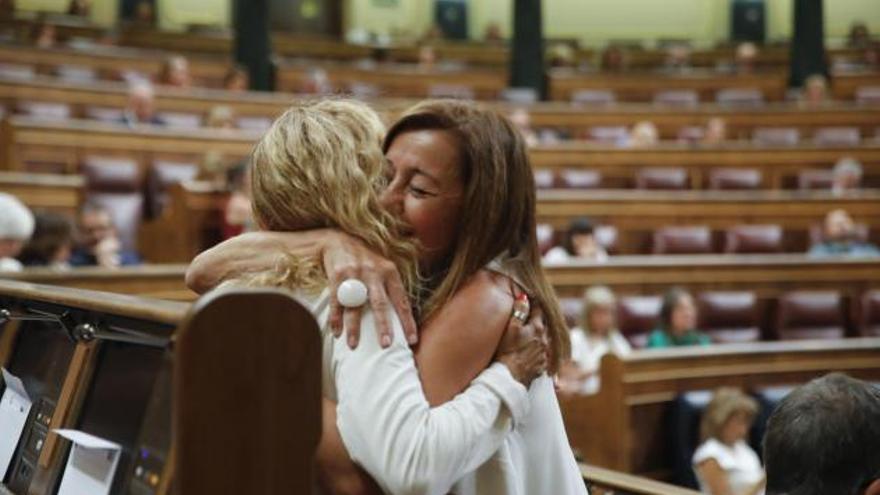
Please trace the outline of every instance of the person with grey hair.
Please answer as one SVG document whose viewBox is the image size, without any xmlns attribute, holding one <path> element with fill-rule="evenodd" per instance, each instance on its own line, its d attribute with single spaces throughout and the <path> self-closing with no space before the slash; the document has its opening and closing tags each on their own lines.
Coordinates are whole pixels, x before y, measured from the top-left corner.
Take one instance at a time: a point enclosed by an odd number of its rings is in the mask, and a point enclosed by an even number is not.
<svg viewBox="0 0 880 495">
<path fill-rule="evenodd" d="M 798 388 L 783 399 L 768 420 L 764 443 L 764 457 L 767 480 L 766 495 L 880 495 L 880 390 L 877 386 L 837 373 L 831 373 Z"/>
<path fill-rule="evenodd" d="M 6 193 L 0 193 L 0 271 L 21 271 L 24 266 L 15 258 L 20 252 L 34 231 L 34 217 L 30 210 L 16 197 Z"/>
<path fill-rule="evenodd" d="M 128 102 L 120 122 L 130 127 L 142 124 L 157 125 L 161 125 L 164 123 L 157 115 L 155 109 L 155 93 L 152 84 L 145 80 L 133 82 L 129 87 L 128 96 Z"/>
<path fill-rule="evenodd" d="M 843 157 L 837 161 L 833 169 L 832 176 L 832 193 L 838 196 L 845 195 L 847 192 L 859 189 L 863 173 L 863 169 L 861 163 L 857 160 L 851 157 Z"/>
</svg>

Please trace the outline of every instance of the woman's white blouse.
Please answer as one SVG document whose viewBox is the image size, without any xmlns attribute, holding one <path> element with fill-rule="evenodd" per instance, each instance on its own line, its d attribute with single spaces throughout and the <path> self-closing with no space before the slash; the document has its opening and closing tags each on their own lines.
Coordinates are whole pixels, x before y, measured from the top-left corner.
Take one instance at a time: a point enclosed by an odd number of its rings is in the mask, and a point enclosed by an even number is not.
<svg viewBox="0 0 880 495">
<path fill-rule="evenodd" d="M 323 388 L 325 396 L 337 402 L 337 425 L 344 443 L 352 459 L 366 470 L 386 492 L 396 494 L 447 494 L 455 482 L 484 463 L 499 450 L 513 427 L 529 415 L 530 395 L 526 388 L 512 378 L 506 366 L 496 363 L 481 373 L 464 392 L 445 404 L 431 409 L 425 397 L 413 357 L 396 314 L 389 312 L 389 319 L 393 324 L 393 343 L 388 349 L 379 347 L 373 314 L 366 307 L 361 323 L 360 343 L 355 350 L 350 349 L 344 339 L 334 338 L 327 323 L 329 312 L 329 291 L 325 290 L 319 297 L 304 298 L 321 325 L 323 341 Z"/>
<path fill-rule="evenodd" d="M 584 382 L 580 392 L 586 395 L 592 395 L 598 393 L 601 385 L 599 373 L 602 358 L 609 353 L 623 356 L 631 353 L 631 347 L 625 337 L 617 330 L 613 330 L 605 337 L 599 337 L 585 332 L 580 328 L 575 328 L 570 331 L 571 351 L 571 359 L 583 370 L 591 373 Z"/>
<path fill-rule="evenodd" d="M 701 478 L 697 467 L 703 462 L 710 459 L 714 459 L 725 473 L 731 489 L 731 493 L 735 495 L 746 493 L 764 477 L 764 473 L 759 458 L 752 448 L 742 440 L 731 446 L 712 438 L 699 446 L 695 452 L 692 461 L 701 489 L 702 493 L 710 493 L 705 481 Z"/>
</svg>

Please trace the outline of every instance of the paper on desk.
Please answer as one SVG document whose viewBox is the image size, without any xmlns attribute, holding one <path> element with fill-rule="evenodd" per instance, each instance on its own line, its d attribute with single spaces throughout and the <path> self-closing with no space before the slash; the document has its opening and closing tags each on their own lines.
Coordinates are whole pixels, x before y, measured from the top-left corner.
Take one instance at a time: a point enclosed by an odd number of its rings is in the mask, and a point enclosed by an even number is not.
<svg viewBox="0 0 880 495">
<path fill-rule="evenodd" d="M 109 493 L 120 456 L 121 446 L 117 444 L 81 431 L 65 429 L 55 429 L 55 433 L 69 440 L 73 443 L 57 495 L 105 495 Z"/>
<path fill-rule="evenodd" d="M 0 479 L 4 478 L 17 445 L 21 437 L 32 403 L 20 379 L 10 373 L 4 368 L 0 368 L 6 387 L 0 401 Z"/>
</svg>

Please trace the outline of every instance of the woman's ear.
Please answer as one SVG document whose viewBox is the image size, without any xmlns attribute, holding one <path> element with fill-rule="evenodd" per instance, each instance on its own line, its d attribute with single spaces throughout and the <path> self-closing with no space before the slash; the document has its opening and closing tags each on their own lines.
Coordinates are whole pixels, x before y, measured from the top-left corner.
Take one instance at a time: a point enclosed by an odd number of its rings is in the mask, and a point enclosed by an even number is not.
<svg viewBox="0 0 880 495">
<path fill-rule="evenodd" d="M 864 493 L 864 495 L 880 495 L 880 479 L 876 479 L 869 484 Z"/>
</svg>

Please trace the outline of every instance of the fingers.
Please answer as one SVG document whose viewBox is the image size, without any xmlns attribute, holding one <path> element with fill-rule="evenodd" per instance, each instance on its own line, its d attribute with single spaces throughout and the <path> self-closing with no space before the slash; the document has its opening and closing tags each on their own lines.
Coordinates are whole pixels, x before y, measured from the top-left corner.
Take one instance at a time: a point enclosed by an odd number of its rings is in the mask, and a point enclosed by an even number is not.
<svg viewBox="0 0 880 495">
<path fill-rule="evenodd" d="M 386 280 L 387 293 L 396 313 L 400 319 L 407 342 L 411 345 L 415 345 L 418 341 L 418 332 L 416 323 L 413 315 L 409 298 L 405 290 L 399 274 L 395 268 L 391 278 Z"/>
<path fill-rule="evenodd" d="M 393 336 L 388 313 L 390 306 L 388 299 L 383 286 L 380 280 L 374 278 L 374 282 L 370 284 L 369 293 L 370 304 L 372 309 L 376 325 L 377 336 L 381 347 L 386 348 L 391 344 Z"/>
<path fill-rule="evenodd" d="M 362 308 L 358 307 L 359 308 L 346 308 L 343 315 L 345 330 L 349 347 L 353 349 L 357 347 L 359 340 Z"/>
</svg>

